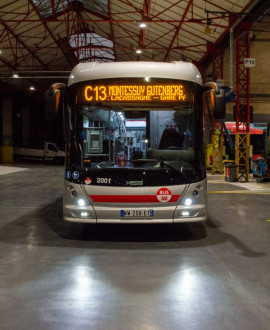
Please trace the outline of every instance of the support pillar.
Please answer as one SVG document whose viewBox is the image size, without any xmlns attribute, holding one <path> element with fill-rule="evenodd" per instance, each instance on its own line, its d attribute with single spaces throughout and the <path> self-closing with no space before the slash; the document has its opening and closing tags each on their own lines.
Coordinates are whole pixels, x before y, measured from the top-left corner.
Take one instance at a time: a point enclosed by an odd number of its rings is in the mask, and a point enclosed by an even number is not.
<svg viewBox="0 0 270 330">
<path fill-rule="evenodd" d="M 220 120 L 215 119 L 212 115 L 212 175 L 219 171 L 220 175 L 223 171 L 223 127 Z M 213 54 L 213 65 L 212 69 L 213 73 L 213 81 L 216 81 L 218 79 L 223 79 L 223 62 L 224 50 L 219 48 L 215 48 Z"/>
<path fill-rule="evenodd" d="M 237 179 L 245 181 L 248 181 L 249 173 L 249 160 L 250 138 L 249 128 L 250 124 L 250 69 L 244 66 L 244 59 L 250 57 L 250 26 L 248 22 L 242 22 L 237 26 L 236 31 L 236 98 L 236 133 L 235 162 L 237 166 Z"/>
<path fill-rule="evenodd" d="M 2 126 L 1 133 L 2 131 L 2 144 L 0 148 L 1 149 L 0 156 L 0 162 L 3 163 L 13 163 L 13 118 L 12 103 L 12 99 L 10 96 L 7 98 L 3 98 L 1 102 L 1 112 L 2 120 L 0 121 Z"/>
</svg>

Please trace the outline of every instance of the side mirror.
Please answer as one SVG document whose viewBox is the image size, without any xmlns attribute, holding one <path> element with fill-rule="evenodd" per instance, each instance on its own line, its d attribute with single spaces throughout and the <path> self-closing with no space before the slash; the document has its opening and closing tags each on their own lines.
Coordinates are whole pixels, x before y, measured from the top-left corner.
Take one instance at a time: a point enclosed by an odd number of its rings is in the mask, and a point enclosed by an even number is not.
<svg viewBox="0 0 270 330">
<path fill-rule="evenodd" d="M 49 90 L 45 92 L 45 115 L 47 119 L 55 119 L 58 113 L 61 102 L 63 98 L 63 92 L 66 85 L 62 83 L 56 83 L 51 86 Z"/>
<path fill-rule="evenodd" d="M 207 95 L 207 104 L 209 113 L 213 113 L 212 114 L 215 119 L 224 119 L 226 114 L 225 94 L 224 90 L 219 88 L 217 84 L 213 82 L 209 82 L 205 84 L 205 87 Z"/>
</svg>

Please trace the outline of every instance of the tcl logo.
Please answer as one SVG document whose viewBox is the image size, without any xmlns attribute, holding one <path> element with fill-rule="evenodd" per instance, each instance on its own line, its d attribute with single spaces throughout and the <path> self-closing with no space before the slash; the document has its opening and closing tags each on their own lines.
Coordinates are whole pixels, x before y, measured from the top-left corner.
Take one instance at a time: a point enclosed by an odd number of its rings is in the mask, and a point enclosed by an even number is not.
<svg viewBox="0 0 270 330">
<path fill-rule="evenodd" d="M 171 191 L 167 188 L 160 188 L 157 193 L 157 199 L 161 202 L 169 202 L 172 197 L 172 195 Z"/>
</svg>

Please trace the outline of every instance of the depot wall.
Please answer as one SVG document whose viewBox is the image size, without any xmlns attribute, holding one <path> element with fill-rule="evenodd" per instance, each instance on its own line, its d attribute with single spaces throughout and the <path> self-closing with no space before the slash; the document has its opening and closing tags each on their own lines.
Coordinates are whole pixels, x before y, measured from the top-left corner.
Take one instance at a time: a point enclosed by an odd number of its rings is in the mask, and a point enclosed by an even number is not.
<svg viewBox="0 0 270 330">
<path fill-rule="evenodd" d="M 63 149 L 63 126 L 62 121 L 63 117 L 60 113 L 59 118 L 52 120 L 47 120 L 45 116 L 44 105 L 44 91 L 32 93 L 21 91 L 10 91 L 8 95 L 0 94 L 0 163 L 13 163 L 13 147 L 34 147 L 43 145 L 44 141 L 57 142 Z"/>
<path fill-rule="evenodd" d="M 269 63 L 270 55 L 270 42 L 269 33 L 258 32 L 254 31 L 250 44 L 250 57 L 256 59 L 256 66 L 250 69 L 250 92 L 251 96 L 250 101 L 250 105 L 253 106 L 253 118 L 254 122 L 270 122 L 270 61 Z M 226 86 L 230 86 L 230 52 L 229 49 L 225 51 L 224 62 L 224 82 Z M 233 114 L 233 107 L 236 102 L 227 103 L 227 109 L 228 119 L 232 120 Z M 234 89 L 236 92 L 236 78 L 235 55 L 234 53 Z"/>
</svg>

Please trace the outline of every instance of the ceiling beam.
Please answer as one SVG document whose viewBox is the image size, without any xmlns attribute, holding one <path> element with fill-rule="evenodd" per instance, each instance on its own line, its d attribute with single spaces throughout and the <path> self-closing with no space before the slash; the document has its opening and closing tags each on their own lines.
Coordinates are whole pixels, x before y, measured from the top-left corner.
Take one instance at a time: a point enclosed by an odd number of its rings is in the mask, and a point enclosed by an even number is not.
<svg viewBox="0 0 270 330">
<path fill-rule="evenodd" d="M 17 68 L 12 64 L 2 57 L 0 55 L 0 61 L 6 65 L 8 67 L 14 72 L 18 72 Z M 32 81 L 34 80 L 28 79 L 27 79 L 30 83 L 36 85 L 36 82 Z M 2 77 L 2 78 L 6 79 L 10 77 Z M 13 78 L 16 79 L 18 78 Z"/>
<path fill-rule="evenodd" d="M 51 2 L 52 14 L 54 17 L 55 13 L 55 4 L 54 0 L 50 0 Z M 31 5 L 33 6 L 32 0 L 30 0 Z M 34 10 L 36 8 L 35 6 Z"/>
<path fill-rule="evenodd" d="M 69 19 L 69 22 L 84 23 L 137 23 L 137 20 L 133 19 L 113 19 L 108 18 L 104 19 Z M 160 19 L 153 19 L 149 18 L 149 22 L 157 24 L 172 23 L 190 23 L 201 24 L 205 25 L 205 24 L 207 20 L 206 18 L 196 19 L 179 20 L 171 19 L 164 20 Z M 6 19 L 0 18 L 0 23 L 40 23 L 40 19 Z M 61 19 L 51 18 L 43 18 L 43 23 L 65 23 L 66 19 L 65 18 Z M 221 15 L 211 18 L 212 19 L 219 19 L 219 20 L 224 18 L 225 17 Z M 210 24 L 212 25 L 221 26 L 223 25 L 216 24 Z M 89 13 L 89 9 L 84 11 Z M 94 14 L 92 13 L 90 12 L 90 14 Z M 63 12 L 63 14 L 61 16 L 65 14 Z"/>
<path fill-rule="evenodd" d="M 29 0 L 30 3 L 36 14 L 39 18 L 46 30 L 49 34 L 50 36 L 56 44 L 58 49 L 60 50 L 65 57 L 69 64 L 71 69 L 73 68 L 75 64 L 65 52 L 62 47 L 59 47 L 59 42 L 55 37 L 52 32 L 49 28 L 47 24 L 44 20 L 37 8 L 33 1 L 34 0 Z M 53 16 L 55 16 L 54 4 L 54 0 L 51 0 L 52 12 Z"/>
<path fill-rule="evenodd" d="M 16 41 L 22 45 L 36 61 L 40 63 L 46 70 L 48 70 L 48 66 L 41 60 L 37 57 L 35 53 L 29 49 L 27 45 L 20 39 L 6 23 L 2 22 L 1 23 L 4 27 L 13 37 Z"/>
<path fill-rule="evenodd" d="M 143 9 L 142 17 L 142 21 L 150 19 L 150 12 L 151 4 L 151 0 L 144 0 Z M 140 28 L 139 41 L 139 46 L 138 48 L 142 50 L 143 49 L 145 48 L 145 28 Z M 139 54 L 137 56 L 137 61 L 141 61 L 143 55 Z"/>
<path fill-rule="evenodd" d="M 164 61 L 165 63 L 169 55 L 171 49 L 174 42 L 177 37 L 180 30 L 186 17 L 189 10 L 193 2 L 193 0 L 189 0 L 189 1 L 184 12 L 182 16 L 182 18 L 178 26 L 172 39 L 168 49 L 164 58 Z"/>
<path fill-rule="evenodd" d="M 159 16 L 172 8 L 176 6 L 184 0 L 180 0 L 178 1 L 165 9 L 162 11 L 151 17 L 151 19 L 153 19 Z"/>
<path fill-rule="evenodd" d="M 114 27 L 112 22 L 110 22 L 110 38 L 113 43 L 113 46 L 115 46 L 115 38 Z M 110 19 L 112 18 L 111 13 L 111 0 L 108 0 L 108 14 Z M 117 61 L 117 55 L 115 51 L 115 48 L 113 52 L 114 53 L 115 61 Z"/>
<path fill-rule="evenodd" d="M 0 56 L 0 61 L 6 65 L 11 69 L 13 70 L 11 71 L 17 71 L 17 68 L 5 59 L 4 58 Z"/>
<path fill-rule="evenodd" d="M 255 21 L 256 21 L 256 16 L 259 14 L 256 12 L 264 12 L 265 8 L 269 9 L 269 5 L 267 2 L 263 1 L 257 3 L 258 8 L 257 9 L 255 5 L 255 13 L 253 8 L 252 7 L 255 2 L 256 4 L 255 0 L 250 0 L 247 4 L 242 10 L 241 13 L 246 13 L 246 11 L 252 12 L 253 10 L 253 15 L 251 15 L 249 19 Z M 231 16 L 231 19 L 229 19 L 229 24 L 227 28 L 214 43 L 213 46 L 215 48 L 225 47 L 228 42 L 229 38 L 229 32 L 232 26 L 234 26 L 237 18 L 236 16 Z M 207 49 L 205 53 L 202 58 L 198 61 L 198 66 L 202 67 L 206 67 L 211 63 L 212 59 L 213 53 L 212 49 Z M 243 20 L 245 20 L 244 18 L 243 16 Z"/>
</svg>

